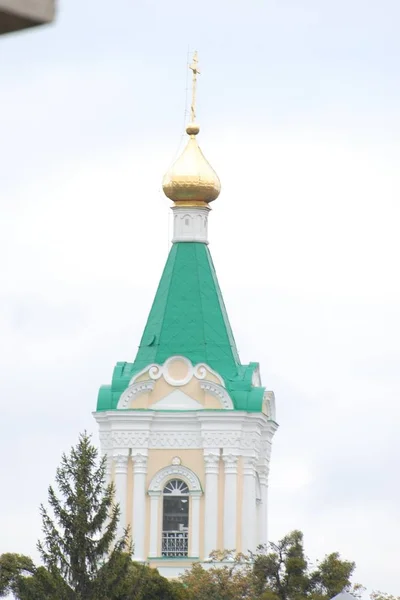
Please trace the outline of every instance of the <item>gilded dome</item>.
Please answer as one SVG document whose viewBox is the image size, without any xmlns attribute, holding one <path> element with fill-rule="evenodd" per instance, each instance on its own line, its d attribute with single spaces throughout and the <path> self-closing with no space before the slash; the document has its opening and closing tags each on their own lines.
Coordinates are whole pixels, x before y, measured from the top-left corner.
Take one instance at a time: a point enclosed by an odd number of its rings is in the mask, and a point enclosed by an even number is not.
<svg viewBox="0 0 400 600">
<path fill-rule="evenodd" d="M 199 131 L 199 126 L 192 122 L 187 126 L 186 131 L 189 136 L 189 139 L 183 152 L 165 175 L 163 181 L 163 191 L 168 198 L 174 201 L 176 205 L 206 205 L 217 198 L 220 192 L 221 186 L 219 178 L 209 163 L 204 156 L 197 142 L 196 136 Z"/>
</svg>

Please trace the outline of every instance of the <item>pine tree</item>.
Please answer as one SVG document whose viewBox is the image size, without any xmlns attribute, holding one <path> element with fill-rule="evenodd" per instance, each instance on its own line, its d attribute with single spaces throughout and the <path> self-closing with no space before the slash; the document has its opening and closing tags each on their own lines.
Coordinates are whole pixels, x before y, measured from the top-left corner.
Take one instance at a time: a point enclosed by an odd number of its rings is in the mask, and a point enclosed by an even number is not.
<svg viewBox="0 0 400 600">
<path fill-rule="evenodd" d="M 116 583 L 126 576 L 131 562 L 130 554 L 129 531 L 126 529 L 121 539 L 116 540 L 117 528 L 120 515 L 119 506 L 114 503 L 114 485 L 105 485 L 105 457 L 98 465 L 98 451 L 91 443 L 90 437 L 85 433 L 80 435 L 77 446 L 72 448 L 69 455 L 64 454 L 56 474 L 56 483 L 60 494 L 59 498 L 51 485 L 48 491 L 48 500 L 52 514 L 42 505 L 40 508 L 43 526 L 44 540 L 38 543 L 38 550 L 57 590 L 52 596 L 53 600 L 107 600 L 112 597 L 112 590 Z"/>
</svg>

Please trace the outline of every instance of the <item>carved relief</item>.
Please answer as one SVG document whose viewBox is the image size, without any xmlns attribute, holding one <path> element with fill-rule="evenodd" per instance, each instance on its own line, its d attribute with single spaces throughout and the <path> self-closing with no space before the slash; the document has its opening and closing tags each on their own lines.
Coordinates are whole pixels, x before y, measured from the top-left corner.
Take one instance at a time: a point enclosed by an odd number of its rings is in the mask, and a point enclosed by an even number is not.
<svg viewBox="0 0 400 600">
<path fill-rule="evenodd" d="M 126 408 L 130 405 L 132 401 L 142 394 L 150 392 L 154 389 L 154 381 L 146 381 L 131 385 L 124 391 L 119 400 L 117 408 L 122 409 Z"/>
<path fill-rule="evenodd" d="M 219 467 L 220 457 L 218 454 L 213 453 L 209 453 L 204 455 L 205 469 L 205 473 L 208 474 L 213 474 L 218 475 L 219 471 Z"/>
<path fill-rule="evenodd" d="M 217 398 L 225 409 L 233 409 L 233 403 L 227 391 L 221 386 L 217 384 L 206 381 L 199 384 L 202 390 Z"/>
<path fill-rule="evenodd" d="M 199 432 L 186 432 L 173 431 L 169 432 L 152 432 L 150 436 L 149 443 L 149 448 L 201 448 L 202 446 L 201 436 Z"/>
<path fill-rule="evenodd" d="M 117 453 L 119 454 L 114 455 L 113 457 L 115 465 L 115 473 L 118 474 L 127 474 L 128 456 L 123 454 Z"/>
<path fill-rule="evenodd" d="M 203 447 L 217 448 L 224 447 L 238 447 L 240 444 L 241 432 L 232 432 L 226 431 L 216 432 L 203 432 L 202 435 L 203 443 Z"/>
<path fill-rule="evenodd" d="M 222 458 L 224 463 L 225 473 L 228 474 L 236 474 L 237 472 L 238 460 L 238 455 L 228 454 L 227 455 L 223 455 Z"/>
<path fill-rule="evenodd" d="M 224 386 L 224 382 L 222 378 L 205 363 L 199 363 L 194 365 L 185 357 L 177 355 L 167 359 L 163 365 L 155 364 L 151 365 L 134 376 L 130 382 L 130 386 L 145 374 L 153 381 L 158 380 L 162 376 L 167 383 L 175 387 L 185 385 L 194 377 L 199 380 L 204 380 L 207 376 L 207 372 L 213 375 L 218 381 L 220 385 Z M 178 364 L 180 368 L 181 376 L 177 376 L 175 372 Z"/>
<path fill-rule="evenodd" d="M 271 443 L 269 439 L 256 431 L 245 432 L 237 431 L 181 431 L 177 430 L 169 431 L 120 431 L 104 431 L 100 432 L 102 452 L 106 453 L 110 448 L 178 448 L 186 449 L 197 448 L 232 448 L 255 451 L 260 461 L 269 460 L 271 449 Z"/>
<path fill-rule="evenodd" d="M 147 447 L 149 438 L 149 434 L 148 432 L 114 431 L 112 434 L 112 442 L 113 446 L 116 446 L 132 448 L 138 447 L 137 448 Z"/>
</svg>

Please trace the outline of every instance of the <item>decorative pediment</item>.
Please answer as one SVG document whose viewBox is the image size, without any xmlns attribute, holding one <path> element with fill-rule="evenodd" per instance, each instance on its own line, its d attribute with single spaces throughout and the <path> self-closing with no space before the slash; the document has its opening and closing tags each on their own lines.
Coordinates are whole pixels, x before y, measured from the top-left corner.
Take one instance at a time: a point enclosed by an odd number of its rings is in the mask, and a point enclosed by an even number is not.
<svg viewBox="0 0 400 600">
<path fill-rule="evenodd" d="M 180 356 L 174 356 L 167 359 L 163 365 L 156 364 L 152 364 L 148 367 L 137 374 L 131 380 L 130 384 L 143 379 L 157 380 L 163 377 L 166 382 L 174 387 L 187 385 L 191 379 L 195 378 L 199 380 L 208 379 L 224 386 L 224 382 L 221 376 L 204 363 L 200 363 L 193 365 L 186 357 Z"/>
<path fill-rule="evenodd" d="M 223 378 L 204 363 L 193 364 L 184 356 L 174 356 L 167 359 L 163 365 L 152 364 L 135 375 L 131 380 L 129 386 L 121 396 L 117 408 L 124 409 L 173 410 L 191 411 L 207 409 L 214 409 L 219 410 L 223 409 L 232 410 L 234 406 L 225 385 Z"/>
<path fill-rule="evenodd" d="M 182 390 L 177 389 L 172 392 L 165 397 L 154 404 L 150 406 L 152 410 L 184 410 L 182 411 L 191 410 L 202 410 L 204 406 L 186 394 L 181 391 Z"/>
</svg>

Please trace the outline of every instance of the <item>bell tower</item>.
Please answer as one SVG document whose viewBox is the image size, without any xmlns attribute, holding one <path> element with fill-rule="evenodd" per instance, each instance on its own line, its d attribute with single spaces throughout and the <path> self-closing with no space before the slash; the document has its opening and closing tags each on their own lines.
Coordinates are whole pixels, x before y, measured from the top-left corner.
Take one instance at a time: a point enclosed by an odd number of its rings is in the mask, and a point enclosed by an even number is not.
<svg viewBox="0 0 400 600">
<path fill-rule="evenodd" d="M 218 176 L 205 158 L 197 142 L 200 129 L 196 121 L 196 90 L 199 71 L 196 52 L 190 67 L 193 74 L 191 121 L 186 129 L 188 140 L 185 149 L 164 177 L 162 190 L 173 203 L 174 225 L 172 244 L 144 330 L 135 361 L 116 363 L 111 384 L 100 388 L 95 416 L 100 429 L 101 452 L 107 456 L 107 477 L 115 482 L 117 499 L 121 507 L 120 529 L 130 524 L 135 551 L 135 560 L 148 562 L 166 576 L 175 577 L 194 561 L 205 561 L 212 550 L 255 551 L 258 544 L 267 542 L 267 490 L 272 438 L 276 430 L 274 394 L 262 385 L 258 363 L 241 364 L 208 245 L 207 225 L 211 202 L 218 198 L 221 186 Z"/>
</svg>

